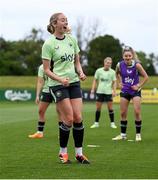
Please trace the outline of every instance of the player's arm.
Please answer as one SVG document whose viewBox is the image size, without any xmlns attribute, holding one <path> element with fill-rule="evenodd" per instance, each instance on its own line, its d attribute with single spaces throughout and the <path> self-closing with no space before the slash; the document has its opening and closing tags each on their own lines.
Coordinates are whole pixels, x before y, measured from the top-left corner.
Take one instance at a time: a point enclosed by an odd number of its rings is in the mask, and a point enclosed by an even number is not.
<svg viewBox="0 0 158 180">
<path fill-rule="evenodd" d="M 97 80 L 94 78 L 92 83 L 92 87 L 90 92 L 93 93 L 96 91 L 97 84 Z"/>
<path fill-rule="evenodd" d="M 94 99 L 94 94 L 96 90 L 98 81 L 96 80 L 98 79 L 94 78 L 92 83 L 92 87 L 90 93 L 90 98 L 93 99 Z"/>
<path fill-rule="evenodd" d="M 43 60 L 43 65 L 44 71 L 47 76 L 53 80 L 55 80 L 61 83 L 62 85 L 67 86 L 69 85 L 69 78 L 62 78 L 57 75 L 50 70 L 50 60 L 44 59 Z"/>
<path fill-rule="evenodd" d="M 116 96 L 116 89 L 117 85 L 116 80 L 113 80 L 112 83 L 112 95 L 115 96 Z"/>
<path fill-rule="evenodd" d="M 35 101 L 37 105 L 39 102 L 40 93 L 41 93 L 44 83 L 44 79 L 42 77 L 38 76 L 37 80 L 36 91 L 36 100 Z"/>
<path fill-rule="evenodd" d="M 120 67 L 119 63 L 118 63 L 115 70 L 116 74 L 116 80 L 117 78 L 116 85 L 117 87 L 121 88 L 122 86 L 122 82 L 120 73 L 120 69 L 119 65 Z"/>
<path fill-rule="evenodd" d="M 139 84 L 132 86 L 132 89 L 137 90 L 141 89 L 146 82 L 147 82 L 149 78 L 146 72 L 140 63 L 137 63 L 136 66 L 137 69 L 140 74 L 143 78 L 139 83 Z"/>
<path fill-rule="evenodd" d="M 75 66 L 77 73 L 78 74 L 80 79 L 83 81 L 86 79 L 86 75 L 85 75 L 81 66 L 79 54 L 76 54 L 75 57 Z"/>
</svg>

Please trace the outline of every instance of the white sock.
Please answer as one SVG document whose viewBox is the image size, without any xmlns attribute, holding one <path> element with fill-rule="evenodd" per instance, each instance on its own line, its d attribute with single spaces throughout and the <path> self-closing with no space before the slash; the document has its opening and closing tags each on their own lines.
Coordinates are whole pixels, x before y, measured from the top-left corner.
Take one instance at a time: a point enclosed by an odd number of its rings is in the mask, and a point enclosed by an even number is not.
<svg viewBox="0 0 158 180">
<path fill-rule="evenodd" d="M 126 137 L 126 133 L 121 133 L 122 138 L 123 137 Z"/>
<path fill-rule="evenodd" d="M 64 148 L 60 147 L 59 155 L 60 154 L 66 154 L 67 152 L 67 147 Z"/>
<path fill-rule="evenodd" d="M 37 131 L 37 133 L 39 133 L 43 134 L 43 131 Z"/>
<path fill-rule="evenodd" d="M 75 147 L 75 151 L 76 155 L 82 156 L 83 155 L 82 152 L 82 147 Z"/>
</svg>

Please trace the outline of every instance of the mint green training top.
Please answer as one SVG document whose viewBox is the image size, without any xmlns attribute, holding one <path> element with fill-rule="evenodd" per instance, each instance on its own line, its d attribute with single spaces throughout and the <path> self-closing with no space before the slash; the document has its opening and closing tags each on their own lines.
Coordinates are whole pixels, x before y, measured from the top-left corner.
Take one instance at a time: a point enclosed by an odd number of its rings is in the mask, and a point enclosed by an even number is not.
<svg viewBox="0 0 158 180">
<path fill-rule="evenodd" d="M 43 67 L 43 64 L 39 66 L 38 73 L 38 77 L 42 77 L 44 80 L 44 86 L 43 84 L 42 92 L 43 92 L 49 93 L 48 81 L 48 77 L 49 76 L 45 75 Z"/>
<path fill-rule="evenodd" d="M 75 55 L 79 53 L 79 47 L 78 47 L 76 39 L 69 34 L 65 34 L 65 37 L 62 39 L 60 39 L 56 37 L 53 35 L 48 39 L 47 39 L 43 45 L 42 50 L 42 59 L 53 61 L 53 67 L 52 71 L 57 75 L 64 78 L 64 77 L 68 77 L 70 79 L 70 83 L 76 82 L 80 80 L 79 79 L 77 74 L 75 71 L 74 61 Z M 50 77 L 48 81 L 48 86 L 52 86 L 61 85 L 61 83 L 55 80 L 52 80 Z"/>
<path fill-rule="evenodd" d="M 97 90 L 96 93 L 103 94 L 112 94 L 112 82 L 115 81 L 116 81 L 116 75 L 114 70 L 110 68 L 110 69 L 106 71 L 106 69 L 105 71 L 103 66 L 102 68 L 98 68 L 95 73 L 94 78 L 97 80 L 98 84 Z"/>
</svg>

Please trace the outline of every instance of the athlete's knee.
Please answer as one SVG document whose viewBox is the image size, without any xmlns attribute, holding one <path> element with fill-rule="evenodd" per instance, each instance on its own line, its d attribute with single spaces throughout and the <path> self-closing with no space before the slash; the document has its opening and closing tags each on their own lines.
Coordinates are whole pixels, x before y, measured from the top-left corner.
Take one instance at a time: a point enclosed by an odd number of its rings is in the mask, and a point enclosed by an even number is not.
<svg viewBox="0 0 158 180">
<path fill-rule="evenodd" d="M 139 109 L 136 109 L 135 112 L 135 116 L 138 117 L 139 117 L 141 113 Z"/>
<path fill-rule="evenodd" d="M 127 115 L 127 111 L 121 111 L 121 117 L 126 117 Z"/>
<path fill-rule="evenodd" d="M 41 107 L 38 111 L 39 115 L 44 115 L 45 113 L 45 109 L 44 111 Z"/>
<path fill-rule="evenodd" d="M 66 124 L 69 126 L 72 126 L 73 122 L 73 115 L 69 114 L 65 114 L 63 118 L 63 120 L 65 123 Z"/>
<path fill-rule="evenodd" d="M 73 120 L 77 123 L 82 121 L 82 117 L 81 113 L 74 113 L 73 118 Z"/>
<path fill-rule="evenodd" d="M 101 111 L 101 107 L 97 107 L 96 109 L 97 111 Z"/>
</svg>

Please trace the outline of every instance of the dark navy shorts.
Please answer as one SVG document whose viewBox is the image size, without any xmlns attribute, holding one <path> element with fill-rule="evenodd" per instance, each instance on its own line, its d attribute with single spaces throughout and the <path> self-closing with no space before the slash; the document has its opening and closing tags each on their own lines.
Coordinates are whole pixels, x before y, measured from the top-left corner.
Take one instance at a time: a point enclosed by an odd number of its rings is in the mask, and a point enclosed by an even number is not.
<svg viewBox="0 0 158 180">
<path fill-rule="evenodd" d="M 41 92 L 40 97 L 40 101 L 45 102 L 51 103 L 53 101 L 53 97 L 52 97 L 51 93 Z"/>
<path fill-rule="evenodd" d="M 141 97 L 141 91 L 136 91 L 132 96 L 131 94 L 124 92 L 120 92 L 120 97 L 122 97 L 128 100 L 129 101 L 135 97 L 137 97 L 135 96 Z"/>
<path fill-rule="evenodd" d="M 72 99 L 81 98 L 82 98 L 82 94 L 80 86 L 80 82 L 73 82 L 75 83 L 70 83 L 70 85 L 66 87 L 62 85 L 59 85 L 50 87 L 50 91 L 52 95 L 55 102 L 58 102 L 66 98 Z"/>
<path fill-rule="evenodd" d="M 96 101 L 99 102 L 112 102 L 113 101 L 112 94 L 102 94 L 96 93 Z"/>
</svg>

